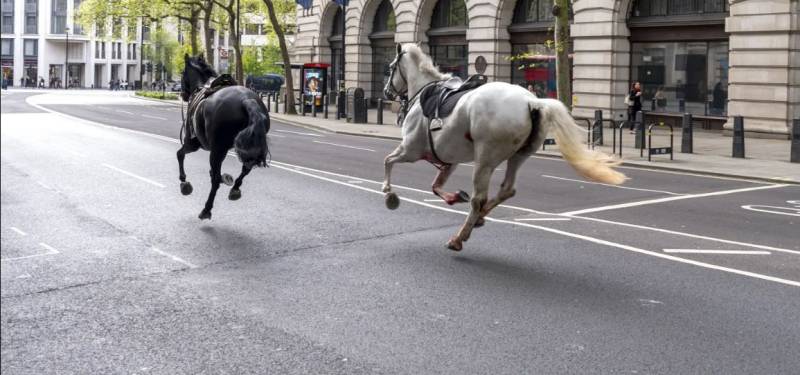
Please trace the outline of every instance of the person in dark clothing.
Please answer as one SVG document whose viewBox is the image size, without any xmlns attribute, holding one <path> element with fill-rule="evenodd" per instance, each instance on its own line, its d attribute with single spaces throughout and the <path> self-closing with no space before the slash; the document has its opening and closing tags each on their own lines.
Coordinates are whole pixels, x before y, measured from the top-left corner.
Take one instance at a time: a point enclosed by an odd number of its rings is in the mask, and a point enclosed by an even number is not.
<svg viewBox="0 0 800 375">
<path fill-rule="evenodd" d="M 635 126 L 635 121 L 636 113 L 642 109 L 641 95 L 642 93 L 641 89 L 641 85 L 638 81 L 633 83 L 632 88 L 628 95 L 628 110 L 629 130 L 633 131 Z"/>
</svg>

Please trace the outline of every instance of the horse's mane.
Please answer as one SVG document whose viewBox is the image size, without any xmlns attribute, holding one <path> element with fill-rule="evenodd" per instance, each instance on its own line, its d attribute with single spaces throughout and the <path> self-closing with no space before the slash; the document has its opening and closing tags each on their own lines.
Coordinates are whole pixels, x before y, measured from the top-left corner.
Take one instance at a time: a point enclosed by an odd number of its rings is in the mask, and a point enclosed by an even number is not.
<svg viewBox="0 0 800 375">
<path fill-rule="evenodd" d="M 205 77 L 213 77 L 217 76 L 216 71 L 200 56 L 198 57 L 191 57 L 189 60 L 190 65 L 196 69 L 201 74 Z"/>
<path fill-rule="evenodd" d="M 424 53 L 418 45 L 413 43 L 408 43 L 403 45 L 403 50 L 407 53 L 417 62 L 418 68 L 422 73 L 430 75 L 438 80 L 450 79 L 451 75 L 442 73 L 434 66 L 432 60 L 428 55 Z"/>
</svg>

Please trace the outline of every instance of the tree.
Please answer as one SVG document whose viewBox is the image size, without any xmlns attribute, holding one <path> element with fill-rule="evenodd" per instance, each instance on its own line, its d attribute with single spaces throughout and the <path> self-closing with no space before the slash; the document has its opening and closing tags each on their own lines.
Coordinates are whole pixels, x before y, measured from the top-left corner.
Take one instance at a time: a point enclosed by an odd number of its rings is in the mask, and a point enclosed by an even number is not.
<svg viewBox="0 0 800 375">
<path fill-rule="evenodd" d="M 571 80 L 569 54 L 571 48 L 569 18 L 570 6 L 570 0 L 554 0 L 553 14 L 555 17 L 555 41 L 556 53 L 557 89 L 559 100 L 571 109 L 572 105 Z"/>
<path fill-rule="evenodd" d="M 291 64 L 286 43 L 282 25 L 277 16 L 275 6 L 272 0 L 263 0 L 263 1 L 267 8 L 271 24 L 279 43 L 283 62 L 284 70 L 286 93 L 286 97 L 287 99 L 285 104 L 287 113 L 292 114 L 296 114 L 295 105 L 293 83 Z"/>
<path fill-rule="evenodd" d="M 240 84 L 244 81 L 242 60 L 241 47 L 239 35 L 239 31 L 237 28 L 238 11 L 236 1 L 238 0 L 213 0 L 217 5 L 224 10 L 227 16 L 228 23 L 228 27 L 231 33 L 231 38 L 235 56 L 235 64 L 234 75 L 236 79 Z"/>
</svg>

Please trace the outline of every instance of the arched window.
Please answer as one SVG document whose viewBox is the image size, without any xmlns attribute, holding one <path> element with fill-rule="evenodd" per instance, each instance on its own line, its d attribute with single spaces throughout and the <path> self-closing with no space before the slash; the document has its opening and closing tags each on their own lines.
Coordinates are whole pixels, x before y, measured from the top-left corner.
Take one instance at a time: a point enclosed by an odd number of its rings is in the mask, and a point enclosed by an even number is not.
<svg viewBox="0 0 800 375">
<path fill-rule="evenodd" d="M 553 1 L 551 0 L 518 0 L 514 12 L 513 23 L 517 24 L 538 22 L 553 21 L 554 17 L 552 13 Z"/>
<path fill-rule="evenodd" d="M 449 27 L 468 26 L 468 20 L 466 4 L 464 0 L 440 0 L 435 6 L 431 22 L 431 28 L 440 28 Z"/>
<path fill-rule="evenodd" d="M 333 23 L 331 26 L 331 34 L 328 40 L 331 50 L 331 68 L 329 72 L 329 80 L 330 84 L 327 88 L 332 92 L 338 91 L 340 69 L 342 68 L 343 39 L 344 30 L 342 9 L 338 5 L 333 19 Z"/>
<path fill-rule="evenodd" d="M 714 13 L 724 13 L 728 12 L 728 0 L 635 0 L 631 15 L 635 17 L 668 16 L 688 15 Z"/>
<path fill-rule="evenodd" d="M 395 56 L 394 33 L 396 30 L 396 20 L 392 5 L 390 0 L 383 0 L 376 11 L 373 23 L 373 29 L 370 38 L 372 50 L 372 93 L 373 103 L 379 98 L 383 97 L 383 88 L 390 75 L 389 65 Z"/>
</svg>

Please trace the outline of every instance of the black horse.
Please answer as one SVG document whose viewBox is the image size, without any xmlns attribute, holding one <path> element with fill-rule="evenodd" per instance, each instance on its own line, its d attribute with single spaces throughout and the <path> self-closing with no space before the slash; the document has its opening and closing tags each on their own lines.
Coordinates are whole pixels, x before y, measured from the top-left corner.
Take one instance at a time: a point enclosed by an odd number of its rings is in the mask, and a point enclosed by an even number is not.
<svg viewBox="0 0 800 375">
<path fill-rule="evenodd" d="M 185 68 L 182 75 L 182 99 L 189 103 L 182 130 L 182 146 L 177 152 L 179 170 L 180 188 L 183 195 L 190 195 L 193 189 L 191 185 L 186 179 L 183 162 L 186 154 L 196 151 L 200 148 L 210 151 L 210 172 L 212 187 L 204 208 L 199 215 L 199 219 L 210 219 L 216 193 L 221 183 L 233 186 L 229 194 L 229 200 L 238 200 L 241 196 L 240 187 L 243 179 L 253 167 L 266 165 L 269 154 L 267 136 L 270 126 L 268 113 L 264 104 L 254 92 L 238 84 L 228 75 L 219 76 L 201 57 L 192 57 L 185 55 Z M 230 175 L 221 173 L 221 166 L 230 148 L 234 148 L 243 165 L 241 173 L 234 183 Z"/>
</svg>

